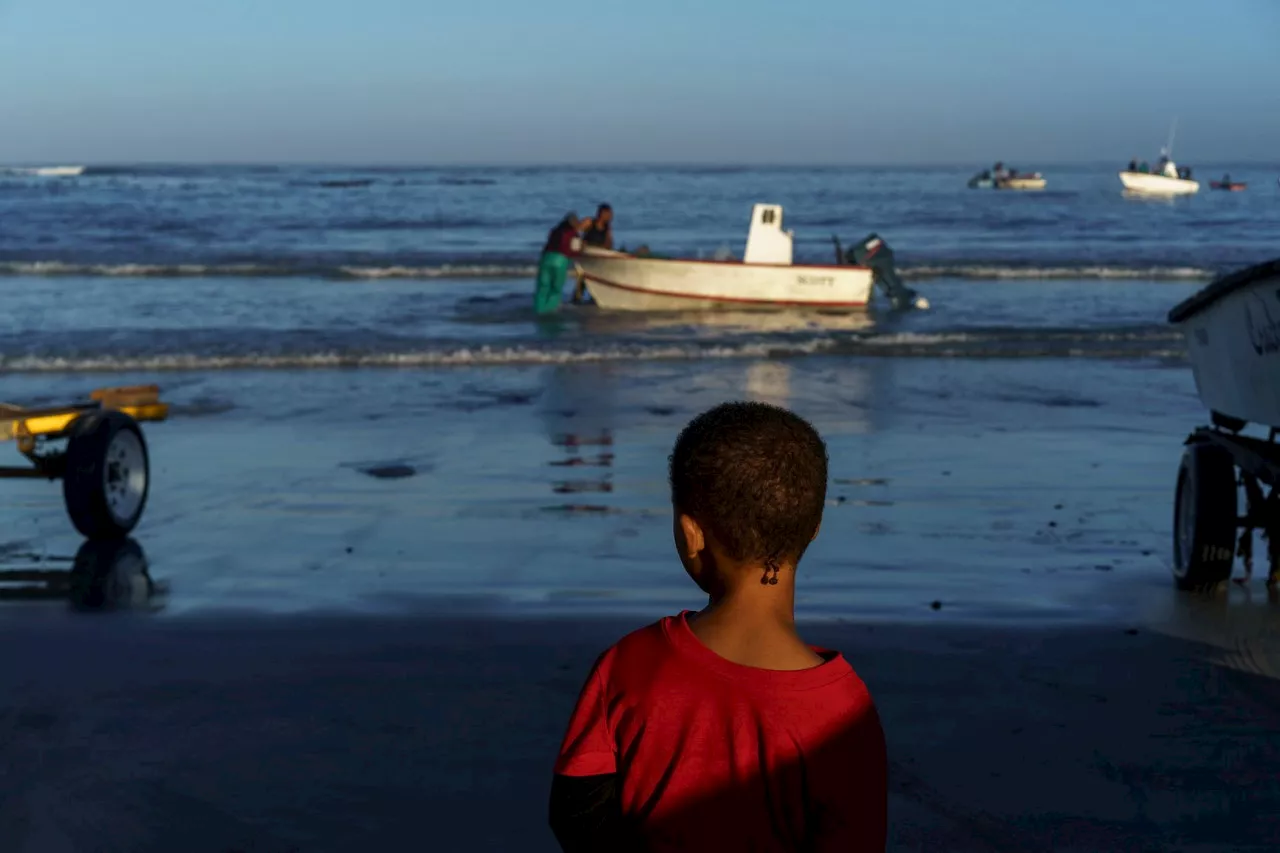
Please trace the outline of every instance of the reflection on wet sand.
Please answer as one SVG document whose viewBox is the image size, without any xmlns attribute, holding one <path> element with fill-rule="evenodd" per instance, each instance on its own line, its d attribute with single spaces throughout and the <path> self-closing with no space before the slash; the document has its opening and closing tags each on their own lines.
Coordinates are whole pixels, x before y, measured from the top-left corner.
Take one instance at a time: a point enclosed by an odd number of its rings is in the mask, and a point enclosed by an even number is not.
<svg viewBox="0 0 1280 853">
<path fill-rule="evenodd" d="M 1280 680 L 1280 590 L 1269 588 L 1264 591 L 1239 587 L 1202 595 L 1170 594 L 1169 601 L 1153 613 L 1152 628 L 1161 633 L 1210 646 L 1207 658 L 1218 666 Z"/>
<path fill-rule="evenodd" d="M 763 361 L 752 364 L 748 369 L 746 380 L 746 394 L 752 400 L 787 408 L 790 395 L 790 381 L 791 368 L 786 364 L 780 362 Z"/>
<path fill-rule="evenodd" d="M 824 377 L 817 377 L 801 362 L 762 360 L 751 363 L 746 369 L 743 387 L 740 393 L 749 399 L 795 409 L 803 413 L 809 408 L 813 394 L 825 397 L 823 404 L 837 399 L 847 404 L 847 408 L 835 422 L 841 431 L 856 434 L 870 434 L 877 429 L 873 420 L 881 410 L 876 394 L 883 394 L 885 382 L 880 378 L 893 367 L 873 360 L 844 363 Z"/>
<path fill-rule="evenodd" d="M 85 541 L 74 558 L 56 557 L 16 553 L 8 555 L 0 566 L 0 601 L 42 601 L 67 599 L 74 609 L 88 611 L 121 610 L 159 610 L 166 588 L 151 578 L 145 552 L 134 539 L 117 541 Z M 70 570 L 49 568 L 47 563 L 72 563 Z M 15 563 L 27 563 L 22 566 L 10 567 Z"/>
<path fill-rule="evenodd" d="M 609 494 L 613 491 L 612 471 L 614 462 L 614 439 L 612 403 L 612 386 L 608 368 L 592 369 L 565 366 L 553 369 L 549 375 L 543 415 L 548 428 L 551 445 L 560 452 L 548 462 L 549 467 L 582 469 L 585 476 L 552 481 L 551 488 L 554 495 Z M 605 504 L 572 502 L 546 506 L 545 511 L 567 514 L 598 514 L 611 512 L 611 508 Z"/>
</svg>

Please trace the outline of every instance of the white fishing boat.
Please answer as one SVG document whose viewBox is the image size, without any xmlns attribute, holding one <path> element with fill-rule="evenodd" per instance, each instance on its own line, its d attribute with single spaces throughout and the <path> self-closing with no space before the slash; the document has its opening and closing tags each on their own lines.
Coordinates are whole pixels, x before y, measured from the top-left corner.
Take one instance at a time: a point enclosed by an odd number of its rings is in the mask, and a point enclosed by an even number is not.
<svg viewBox="0 0 1280 853">
<path fill-rule="evenodd" d="M 1119 172 L 1119 178 L 1126 192 L 1145 195 L 1185 195 L 1197 193 L 1200 187 L 1199 182 L 1192 179 L 1190 170 L 1181 171 L 1172 159 L 1174 138 L 1176 133 L 1176 119 L 1171 127 L 1168 144 L 1162 149 L 1160 159 L 1155 169 L 1150 171 L 1144 171 L 1133 167 Z"/>
<path fill-rule="evenodd" d="M 1134 193 L 1156 195 L 1184 195 L 1197 193 L 1200 187 L 1198 181 L 1188 178 L 1180 177 L 1175 163 L 1171 160 L 1166 160 L 1161 171 L 1156 173 L 1124 170 L 1118 174 L 1125 190 Z"/>
<path fill-rule="evenodd" d="M 783 209 L 779 205 L 755 204 L 743 260 L 674 259 L 585 247 L 576 258 L 577 270 L 599 309 L 629 311 L 679 311 L 725 309 L 813 308 L 839 310 L 862 310 L 870 303 L 873 280 L 879 280 L 897 307 L 927 307 L 927 303 L 903 285 L 892 272 L 892 251 L 874 234 L 846 255 L 837 247 L 838 264 L 793 264 L 793 232 L 783 230 Z"/>
</svg>

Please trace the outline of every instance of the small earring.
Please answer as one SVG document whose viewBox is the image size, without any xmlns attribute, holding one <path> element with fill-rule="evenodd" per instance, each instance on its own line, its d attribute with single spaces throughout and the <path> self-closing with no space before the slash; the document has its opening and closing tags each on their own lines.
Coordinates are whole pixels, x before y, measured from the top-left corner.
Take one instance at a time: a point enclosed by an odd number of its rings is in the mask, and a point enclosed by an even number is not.
<svg viewBox="0 0 1280 853">
<path fill-rule="evenodd" d="M 779 570 L 777 564 L 774 560 L 770 559 L 765 564 L 764 573 L 761 580 L 762 585 L 776 585 L 778 581 L 777 575 Z"/>
</svg>

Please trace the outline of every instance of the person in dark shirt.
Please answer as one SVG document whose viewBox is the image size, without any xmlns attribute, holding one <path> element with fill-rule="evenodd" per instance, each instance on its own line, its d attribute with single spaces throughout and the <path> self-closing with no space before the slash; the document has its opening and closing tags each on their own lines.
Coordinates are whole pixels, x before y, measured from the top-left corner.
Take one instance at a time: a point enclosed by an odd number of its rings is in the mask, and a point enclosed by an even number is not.
<svg viewBox="0 0 1280 853">
<path fill-rule="evenodd" d="M 797 564 L 819 528 L 826 499 L 828 464 L 824 442 L 810 424 L 787 410 L 760 403 L 728 403 L 697 416 L 680 434 L 669 462 L 675 546 L 685 570 L 710 600 L 700 612 L 682 612 L 629 635 L 598 657 L 579 696 L 555 765 L 549 813 L 551 827 L 564 851 L 830 851 L 883 853 L 887 835 L 887 755 L 881 723 L 867 688 L 838 651 L 807 646 L 797 634 L 793 612 Z"/>
<path fill-rule="evenodd" d="M 592 246 L 612 250 L 614 246 L 612 229 L 613 219 L 613 212 L 610 204 L 604 203 L 599 205 L 595 216 L 582 222 L 583 243 L 587 246 Z M 580 304 L 583 300 L 586 293 L 585 279 L 579 274 L 572 299 L 574 304 Z"/>
<path fill-rule="evenodd" d="M 613 249 L 614 244 L 612 231 L 613 217 L 613 210 L 608 203 L 599 205 L 596 215 L 583 223 L 583 240 L 586 245 L 609 249 Z"/>
<path fill-rule="evenodd" d="M 552 313 L 559 309 L 563 296 L 563 288 L 572 255 L 578 251 L 581 224 L 576 214 L 570 212 L 550 231 L 539 262 L 534 299 L 535 313 L 542 315 Z"/>
</svg>

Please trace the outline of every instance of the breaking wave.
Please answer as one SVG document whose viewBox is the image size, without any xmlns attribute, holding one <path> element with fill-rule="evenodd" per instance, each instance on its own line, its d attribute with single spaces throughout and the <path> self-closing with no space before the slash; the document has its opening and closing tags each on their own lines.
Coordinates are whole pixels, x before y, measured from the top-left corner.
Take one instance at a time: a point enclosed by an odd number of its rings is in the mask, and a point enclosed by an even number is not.
<svg viewBox="0 0 1280 853">
<path fill-rule="evenodd" d="M 299 263 L 166 264 L 162 263 L 122 263 L 118 264 L 74 263 L 58 261 L 0 261 L 0 276 L 156 278 L 219 278 L 304 277 L 366 279 L 514 278 L 532 276 L 536 271 L 534 264 L 443 264 L 431 266 L 390 265 L 386 266 L 311 265 Z"/>
<path fill-rule="evenodd" d="M 460 261 L 427 265 L 403 263 L 371 264 L 331 264 L 289 260 L 237 263 L 84 263 L 53 260 L 17 261 L 0 261 L 0 276 L 40 276 L 184 278 L 203 277 L 301 277 L 358 279 L 523 278 L 536 273 L 535 261 Z M 1201 267 L 1097 266 L 1048 266 L 1044 267 L 979 263 L 905 265 L 899 270 L 904 278 L 915 280 L 953 278 L 971 280 L 1141 280 L 1183 282 L 1212 279 L 1216 271 Z M 388 228 L 401 227 L 399 223 L 391 223 Z"/>
<path fill-rule="evenodd" d="M 1040 267 L 1031 266 L 978 264 L 956 264 L 952 265 L 925 265 L 904 267 L 901 271 L 904 277 L 913 279 L 948 278 L 977 279 L 1032 279 L 1135 280 L 1184 281 L 1205 280 L 1213 278 L 1217 271 L 1211 269 L 1187 266 L 1165 267 L 1127 266 L 1072 266 L 1068 265 Z"/>
<path fill-rule="evenodd" d="M 535 341 L 514 342 L 506 345 L 451 346 L 436 344 L 362 348 L 297 348 L 269 352 L 232 345 L 219 346 L 217 352 L 175 351 L 148 352 L 86 352 L 62 355 L 27 353 L 0 355 L 0 373 L 276 370 L 355 368 L 437 368 L 480 366 L 511 366 L 636 361 L 692 361 L 708 359 L 792 359 L 828 355 L 874 357 L 964 358 L 1016 359 L 1020 358 L 1183 359 L 1186 352 L 1178 331 L 1165 327 L 1138 327 L 1093 330 L 996 328 L 930 333 L 894 333 L 757 336 L 737 341 L 699 342 L 643 341 L 585 342 L 577 346 Z"/>
</svg>

